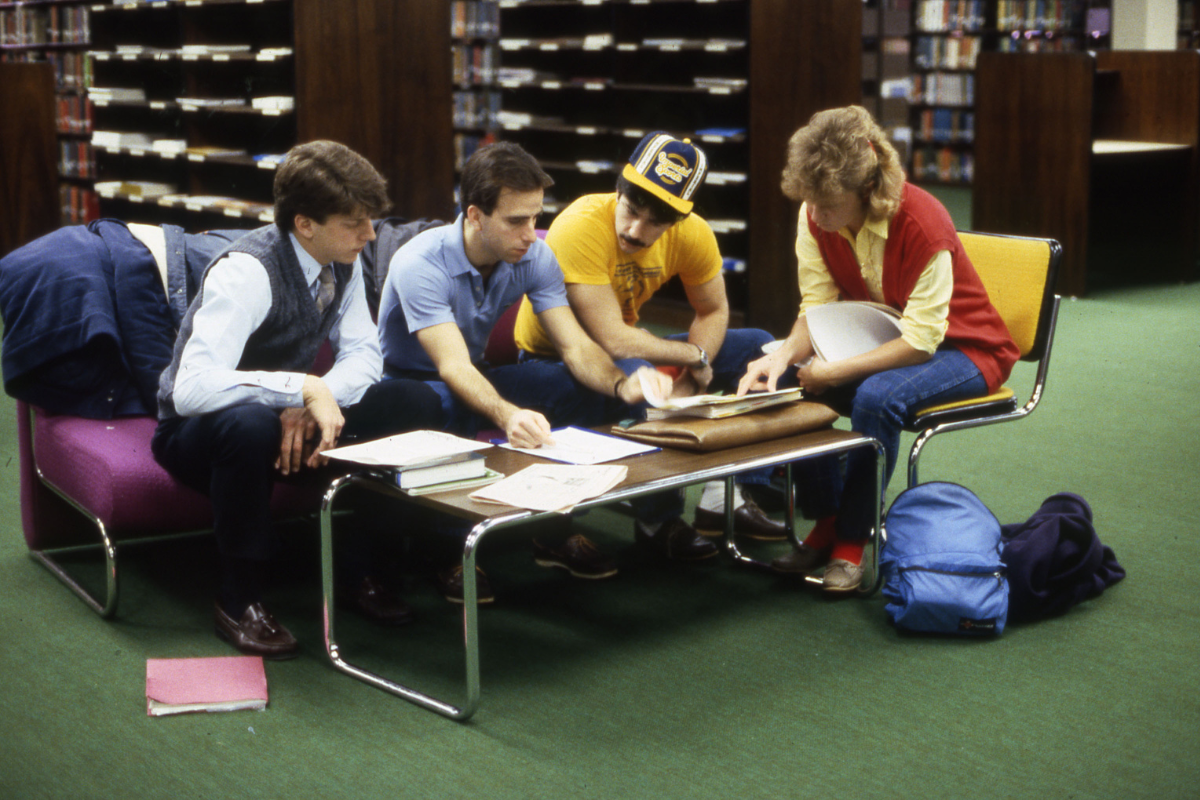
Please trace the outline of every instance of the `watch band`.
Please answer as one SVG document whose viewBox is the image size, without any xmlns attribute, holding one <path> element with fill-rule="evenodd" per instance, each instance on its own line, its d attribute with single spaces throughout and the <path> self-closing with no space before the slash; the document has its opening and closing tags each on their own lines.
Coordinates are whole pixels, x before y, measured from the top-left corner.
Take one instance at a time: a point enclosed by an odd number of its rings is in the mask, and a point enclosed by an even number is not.
<svg viewBox="0 0 1200 800">
<path fill-rule="evenodd" d="M 691 343 L 698 349 L 700 355 L 698 361 L 691 366 L 695 368 L 703 369 L 709 367 L 709 358 L 707 353 L 703 347 L 695 343 Z"/>
</svg>

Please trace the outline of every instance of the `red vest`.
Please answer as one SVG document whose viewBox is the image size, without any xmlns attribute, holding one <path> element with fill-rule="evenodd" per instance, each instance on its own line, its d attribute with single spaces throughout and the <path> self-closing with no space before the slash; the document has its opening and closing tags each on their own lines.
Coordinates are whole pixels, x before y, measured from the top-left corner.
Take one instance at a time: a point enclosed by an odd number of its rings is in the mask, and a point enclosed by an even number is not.
<svg viewBox="0 0 1200 800">
<path fill-rule="evenodd" d="M 951 219 L 943 206 L 927 192 L 911 184 L 905 184 L 899 209 L 889 224 L 882 269 L 882 287 L 885 303 L 902 311 L 918 279 L 936 252 L 946 249 L 951 254 L 954 286 L 949 306 L 948 327 L 944 343 L 961 351 L 977 366 L 987 383 L 989 392 L 995 392 L 1008 377 L 1019 353 L 1003 321 L 990 302 L 985 289 L 957 236 Z M 871 300 L 852 246 L 840 233 L 822 231 L 809 215 L 808 225 L 819 246 L 823 259 L 841 294 L 843 300 Z"/>
</svg>

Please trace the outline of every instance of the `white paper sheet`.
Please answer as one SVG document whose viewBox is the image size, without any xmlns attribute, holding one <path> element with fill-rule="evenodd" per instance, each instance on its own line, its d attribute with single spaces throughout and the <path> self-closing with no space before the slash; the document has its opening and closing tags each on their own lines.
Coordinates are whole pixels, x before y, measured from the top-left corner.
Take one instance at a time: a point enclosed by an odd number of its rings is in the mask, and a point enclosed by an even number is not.
<svg viewBox="0 0 1200 800">
<path fill-rule="evenodd" d="M 486 449 L 492 445 L 488 443 L 471 440 L 438 431 L 419 430 L 367 442 L 321 451 L 328 457 L 374 466 L 403 467 L 435 462 L 441 459 L 458 454 Z"/>
<path fill-rule="evenodd" d="M 520 448 L 504 442 L 501 447 L 568 464 L 583 465 L 598 464 L 623 458 L 657 451 L 657 447 L 576 427 L 567 427 L 552 431 L 554 444 L 533 448 Z"/>
<path fill-rule="evenodd" d="M 589 465 L 535 464 L 470 495 L 472 499 L 539 511 L 568 511 L 581 502 L 602 495 L 625 479 L 627 467 L 620 465 Z"/>
</svg>

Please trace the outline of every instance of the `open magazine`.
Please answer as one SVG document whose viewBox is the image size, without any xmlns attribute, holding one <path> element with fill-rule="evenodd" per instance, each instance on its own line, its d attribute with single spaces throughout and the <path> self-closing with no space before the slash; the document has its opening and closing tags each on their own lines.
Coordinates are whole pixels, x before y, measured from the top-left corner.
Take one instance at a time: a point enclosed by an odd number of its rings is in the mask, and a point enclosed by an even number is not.
<svg viewBox="0 0 1200 800">
<path fill-rule="evenodd" d="M 885 305 L 866 301 L 839 301 L 812 307 L 806 313 L 806 317 L 810 338 L 817 356 L 827 362 L 840 361 L 872 350 L 901 336 L 900 311 Z"/>
</svg>

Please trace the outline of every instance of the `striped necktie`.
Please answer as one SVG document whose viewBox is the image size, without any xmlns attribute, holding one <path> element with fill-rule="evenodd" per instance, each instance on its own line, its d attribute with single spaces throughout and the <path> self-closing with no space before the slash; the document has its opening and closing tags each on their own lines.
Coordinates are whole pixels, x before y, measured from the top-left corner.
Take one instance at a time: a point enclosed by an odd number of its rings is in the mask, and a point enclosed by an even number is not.
<svg viewBox="0 0 1200 800">
<path fill-rule="evenodd" d="M 326 265 L 321 270 L 318 279 L 318 286 L 316 299 L 317 309 L 319 313 L 323 313 L 333 300 L 335 295 L 334 279 L 332 265 Z"/>
</svg>

